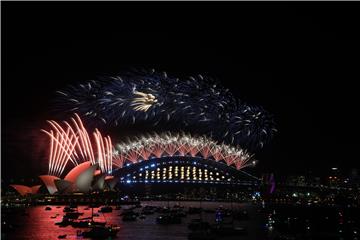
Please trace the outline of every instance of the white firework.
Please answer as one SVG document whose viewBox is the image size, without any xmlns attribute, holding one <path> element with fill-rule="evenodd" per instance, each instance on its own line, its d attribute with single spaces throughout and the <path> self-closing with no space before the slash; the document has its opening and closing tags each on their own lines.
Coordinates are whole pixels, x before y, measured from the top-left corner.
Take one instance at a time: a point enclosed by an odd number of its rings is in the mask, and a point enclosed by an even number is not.
<svg viewBox="0 0 360 240">
<path fill-rule="evenodd" d="M 225 162 L 228 166 L 233 166 L 239 169 L 246 167 L 249 161 L 254 156 L 245 150 L 238 147 L 234 147 L 224 144 L 220 144 L 203 136 L 197 137 L 185 134 L 178 134 L 164 133 L 162 134 L 156 134 L 135 138 L 134 140 L 116 144 L 116 153 L 113 158 L 113 164 L 118 167 L 122 167 L 126 161 L 136 163 L 140 161 L 147 160 L 153 157 L 157 158 L 177 156 L 192 157 L 200 157 L 204 159 L 212 159 L 217 162 L 221 161 Z"/>
<path fill-rule="evenodd" d="M 133 98 L 130 105 L 136 111 L 143 111 L 145 112 L 152 106 L 157 102 L 157 100 L 155 96 L 149 93 L 145 93 L 138 91 L 134 91 L 134 95 L 137 96 Z"/>
</svg>

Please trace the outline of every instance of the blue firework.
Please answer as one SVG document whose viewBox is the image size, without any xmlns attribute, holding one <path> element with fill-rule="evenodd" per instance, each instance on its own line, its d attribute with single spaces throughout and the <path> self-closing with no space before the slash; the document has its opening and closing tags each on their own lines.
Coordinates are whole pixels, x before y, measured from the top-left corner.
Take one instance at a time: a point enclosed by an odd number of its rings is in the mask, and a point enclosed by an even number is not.
<svg viewBox="0 0 360 240">
<path fill-rule="evenodd" d="M 71 86 L 63 91 L 58 91 L 58 98 L 59 106 L 70 112 L 75 112 L 85 117 L 114 127 L 132 124 L 147 124 L 152 127 L 159 128 L 171 127 L 195 133 L 207 135 L 218 141 L 238 145 L 251 150 L 263 147 L 273 136 L 276 131 L 272 116 L 261 107 L 247 104 L 235 98 L 229 90 L 225 88 L 218 82 L 211 78 L 199 75 L 182 79 L 169 76 L 165 72 L 159 73 L 153 70 L 149 71 L 142 70 L 124 73 L 115 77 L 106 77 L 100 80 L 87 82 L 75 86 Z"/>
</svg>

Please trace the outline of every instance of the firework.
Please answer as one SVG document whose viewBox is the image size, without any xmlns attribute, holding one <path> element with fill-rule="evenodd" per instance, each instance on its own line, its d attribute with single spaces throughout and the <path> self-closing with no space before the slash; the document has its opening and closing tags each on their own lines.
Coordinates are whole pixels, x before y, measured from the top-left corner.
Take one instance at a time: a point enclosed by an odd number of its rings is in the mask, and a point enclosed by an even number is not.
<svg viewBox="0 0 360 240">
<path fill-rule="evenodd" d="M 96 129 L 94 133 L 95 149 L 94 148 L 88 133 L 83 124 L 79 116 L 75 113 L 75 118 L 71 118 L 72 125 L 65 121 L 64 122 L 63 126 L 52 120 L 48 122 L 52 128 L 50 131 L 42 130 L 45 133 L 50 137 L 49 166 L 49 175 L 60 176 L 63 172 L 69 161 L 75 166 L 76 166 L 85 161 L 89 161 L 93 164 L 99 162 L 101 171 L 107 173 L 112 171 L 112 157 L 113 147 L 109 136 L 103 138 L 100 132 Z M 98 158 L 95 158 L 94 152 L 96 152 Z"/>
<path fill-rule="evenodd" d="M 261 107 L 248 104 L 237 99 L 226 89 L 212 79 L 201 75 L 181 79 L 169 76 L 165 73 L 159 73 L 153 71 L 140 71 L 123 74 L 117 77 L 111 77 L 96 81 L 90 81 L 76 86 L 72 86 L 64 91 L 59 91 L 58 106 L 70 112 L 77 112 L 86 117 L 108 125 L 115 126 L 142 123 L 148 123 L 151 127 L 168 129 L 175 128 L 202 135 L 204 134 L 218 141 L 241 146 L 251 151 L 261 148 L 264 144 L 270 140 L 276 131 L 272 116 Z"/>
<path fill-rule="evenodd" d="M 98 129 L 96 129 L 94 133 L 94 135 L 96 143 L 98 155 L 98 161 L 102 172 L 109 173 L 111 173 L 112 169 L 112 158 L 113 148 L 110 137 L 108 136 L 104 138 L 102 136 Z"/>
<path fill-rule="evenodd" d="M 92 142 L 79 116 L 75 113 L 75 118 L 71 118 L 71 124 L 65 121 L 63 122 L 63 126 L 54 121 L 48 121 L 52 129 L 49 131 L 43 130 L 50 138 L 49 169 L 49 175 L 60 177 L 69 161 L 75 166 L 90 160 L 91 164 L 99 163 L 101 172 L 108 174 L 112 172 L 113 166 L 119 168 L 123 167 L 126 162 L 137 163 L 142 160 L 148 160 L 154 157 L 159 158 L 166 157 L 179 156 L 200 157 L 204 159 L 212 159 L 218 162 L 222 161 L 228 165 L 240 169 L 247 166 L 249 160 L 253 158 L 253 155 L 240 148 L 218 143 L 204 136 L 200 137 L 195 137 L 185 133 L 177 134 L 166 133 L 160 134 L 155 134 L 139 137 L 127 142 L 117 144 L 116 149 L 114 148 L 110 136 L 104 137 L 97 128 L 93 133 L 94 141 Z"/>
<path fill-rule="evenodd" d="M 157 99 L 155 99 L 155 96 L 151 94 L 147 94 L 142 92 L 134 91 L 134 95 L 137 96 L 131 102 L 130 106 L 132 106 L 135 111 L 144 111 L 146 112 L 151 106 L 157 102 Z"/>
<path fill-rule="evenodd" d="M 49 168 L 49 175 L 60 176 L 63 171 L 69 160 L 71 160 L 73 164 L 77 165 L 76 157 L 74 159 L 74 149 L 77 143 L 77 137 L 71 134 L 70 133 L 69 128 L 66 132 L 61 126 L 57 126 L 57 123 L 53 121 L 48 121 L 53 127 L 55 131 L 51 130 L 49 131 L 41 130 L 46 133 L 50 138 L 50 145 Z"/>
<path fill-rule="evenodd" d="M 214 159 L 217 163 L 222 161 L 228 165 L 236 167 L 236 169 L 240 169 L 248 165 L 249 160 L 253 158 L 253 155 L 242 149 L 229 146 L 225 144 L 219 144 L 205 137 L 194 137 L 190 135 L 180 134 L 162 133 L 164 134 L 156 134 L 140 137 L 134 140 L 121 143 L 116 145 L 116 150 L 114 154 L 113 163 L 115 166 L 121 168 L 127 162 L 136 163 L 140 161 L 147 160 L 153 157 L 157 158 L 179 156 L 199 157 L 205 159 Z"/>
</svg>

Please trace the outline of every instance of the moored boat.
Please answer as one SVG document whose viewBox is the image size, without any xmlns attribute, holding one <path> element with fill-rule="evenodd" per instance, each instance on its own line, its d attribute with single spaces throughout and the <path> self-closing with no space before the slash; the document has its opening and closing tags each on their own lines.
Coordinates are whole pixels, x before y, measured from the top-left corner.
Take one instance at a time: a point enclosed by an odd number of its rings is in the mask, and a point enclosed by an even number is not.
<svg viewBox="0 0 360 240">
<path fill-rule="evenodd" d="M 94 226 L 88 231 L 83 231 L 79 230 L 77 233 L 78 236 L 81 236 L 85 238 L 102 238 L 115 237 L 119 231 L 120 229 L 120 227 L 114 226 L 104 226 L 96 225 L 98 226 Z"/>
</svg>

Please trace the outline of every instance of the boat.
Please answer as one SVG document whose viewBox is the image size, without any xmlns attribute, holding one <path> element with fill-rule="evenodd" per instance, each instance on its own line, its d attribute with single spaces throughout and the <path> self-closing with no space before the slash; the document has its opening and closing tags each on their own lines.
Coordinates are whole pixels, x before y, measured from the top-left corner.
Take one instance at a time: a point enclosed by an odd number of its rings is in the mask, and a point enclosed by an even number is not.
<svg viewBox="0 0 360 240">
<path fill-rule="evenodd" d="M 78 236 L 81 236 L 85 238 L 102 238 L 115 237 L 119 231 L 121 227 L 113 226 L 114 225 L 110 226 L 106 227 L 107 226 L 102 226 L 96 225 L 98 226 L 94 226 L 88 231 L 83 231 L 79 230 L 77 233 Z"/>
<path fill-rule="evenodd" d="M 68 218 L 67 217 L 63 217 L 62 221 L 60 222 L 56 222 L 55 225 L 57 225 L 61 227 L 66 227 L 70 225 L 71 225 L 72 221 Z"/>
<path fill-rule="evenodd" d="M 247 229 L 244 227 L 239 227 L 227 226 L 216 224 L 216 225 L 212 227 L 212 232 L 217 235 L 226 236 L 230 236 L 243 235 L 247 234 Z"/>
<path fill-rule="evenodd" d="M 170 212 L 172 213 L 170 214 L 175 215 L 179 217 L 186 217 L 187 216 L 186 212 L 181 209 L 175 209 Z"/>
<path fill-rule="evenodd" d="M 96 226 L 105 226 L 106 224 L 106 222 L 99 222 L 91 220 L 92 221 L 72 221 L 71 226 L 77 228 L 82 228 Z"/>
<path fill-rule="evenodd" d="M 155 213 L 155 208 L 151 206 L 145 206 L 142 210 L 142 212 L 141 213 L 145 215 L 151 215 Z"/>
<path fill-rule="evenodd" d="M 77 212 L 68 212 L 63 216 L 69 219 L 76 219 L 80 216 L 84 214 L 85 213 Z"/>
<path fill-rule="evenodd" d="M 125 209 L 119 216 L 132 215 L 138 216 L 141 215 L 137 212 L 132 211 L 134 210 L 129 210 Z"/>
<path fill-rule="evenodd" d="M 64 206 L 63 212 L 74 212 L 77 210 L 75 209 L 74 209 L 68 206 L 66 206 L 65 208 Z"/>
<path fill-rule="evenodd" d="M 52 208 L 48 206 L 44 209 L 47 211 L 52 210 Z"/>
<path fill-rule="evenodd" d="M 137 217 L 135 214 L 127 214 L 123 215 L 123 216 L 122 220 L 125 221 L 136 221 Z"/>
<path fill-rule="evenodd" d="M 108 213 L 113 211 L 111 210 L 113 210 L 111 206 L 103 206 L 105 207 L 101 207 L 99 210 L 99 212 L 104 213 Z"/>
<path fill-rule="evenodd" d="M 158 213 L 166 214 L 170 213 L 170 208 L 166 207 L 161 207 L 157 208 L 157 210 Z"/>
<path fill-rule="evenodd" d="M 104 226 L 106 225 L 106 222 L 100 222 L 93 220 L 94 214 L 93 208 L 91 208 L 91 217 L 88 217 L 80 219 L 76 221 L 72 221 L 71 225 L 73 226 L 71 227 L 80 227 L 78 228 L 87 227 Z M 89 219 L 91 220 L 88 220 Z"/>
</svg>

